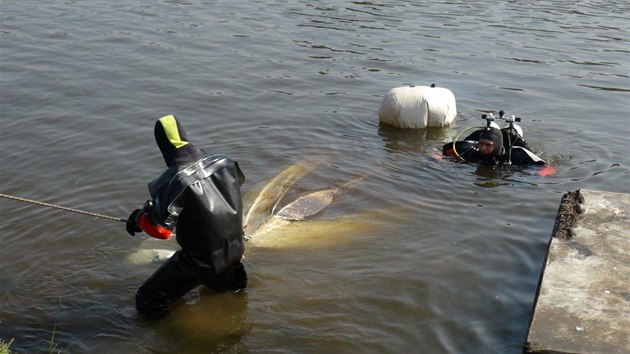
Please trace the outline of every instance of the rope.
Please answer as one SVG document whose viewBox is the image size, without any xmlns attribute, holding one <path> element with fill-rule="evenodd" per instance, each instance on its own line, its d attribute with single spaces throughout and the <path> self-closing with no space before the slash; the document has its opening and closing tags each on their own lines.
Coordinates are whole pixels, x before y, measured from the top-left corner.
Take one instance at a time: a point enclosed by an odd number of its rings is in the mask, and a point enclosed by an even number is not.
<svg viewBox="0 0 630 354">
<path fill-rule="evenodd" d="M 111 216 L 85 211 L 67 207 L 51 204 L 43 202 L 15 196 L 8 195 L 0 193 L 0 197 L 13 200 L 29 203 L 42 206 L 49 207 L 71 212 L 87 215 L 100 218 L 124 222 L 127 222 L 127 219 L 119 218 Z"/>
</svg>

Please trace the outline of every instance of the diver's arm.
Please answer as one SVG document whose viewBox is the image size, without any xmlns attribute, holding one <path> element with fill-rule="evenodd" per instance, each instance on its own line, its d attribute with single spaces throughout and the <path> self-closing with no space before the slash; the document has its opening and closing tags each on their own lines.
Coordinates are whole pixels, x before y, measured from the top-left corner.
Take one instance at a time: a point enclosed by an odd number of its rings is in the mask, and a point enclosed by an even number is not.
<svg viewBox="0 0 630 354">
<path fill-rule="evenodd" d="M 127 223 L 127 231 L 133 236 L 137 232 L 146 232 L 149 236 L 160 239 L 169 239 L 173 231 L 171 231 L 174 227 L 174 223 L 164 223 L 163 225 L 159 222 L 159 218 L 155 209 L 153 200 L 148 200 L 142 209 L 137 209 L 133 211 Z"/>
<path fill-rule="evenodd" d="M 443 146 L 442 152 L 444 155 L 463 158 L 463 159 L 468 160 L 473 159 L 475 154 L 477 151 L 477 142 L 475 141 L 463 140 L 465 141 L 459 141 L 448 143 Z"/>
<path fill-rule="evenodd" d="M 145 232 L 150 236 L 159 239 L 169 239 L 172 233 L 171 230 L 162 226 L 151 223 L 151 222 L 145 210 L 139 217 L 138 220 L 138 226 Z"/>
<path fill-rule="evenodd" d="M 171 229 L 163 226 L 157 225 L 151 222 L 147 210 L 143 209 L 135 209 L 131 214 L 126 224 L 126 229 L 129 234 L 133 236 L 138 232 L 146 232 L 149 236 L 160 239 L 168 239 L 171 235 Z"/>
<path fill-rule="evenodd" d="M 477 151 L 478 142 L 480 134 L 484 130 L 476 130 L 464 138 L 463 140 L 451 142 L 443 145 L 442 151 L 443 155 L 465 158 L 467 160 L 473 157 Z"/>
<path fill-rule="evenodd" d="M 511 162 L 516 165 L 537 165 L 541 166 L 546 164 L 546 162 L 529 150 L 523 147 L 514 146 L 511 150 Z"/>
<path fill-rule="evenodd" d="M 548 164 L 543 160 L 532 152 L 522 147 L 514 147 L 512 150 L 512 163 L 516 165 L 533 165 L 539 167 L 537 174 L 543 177 L 550 176 L 556 172 L 556 168 Z"/>
</svg>

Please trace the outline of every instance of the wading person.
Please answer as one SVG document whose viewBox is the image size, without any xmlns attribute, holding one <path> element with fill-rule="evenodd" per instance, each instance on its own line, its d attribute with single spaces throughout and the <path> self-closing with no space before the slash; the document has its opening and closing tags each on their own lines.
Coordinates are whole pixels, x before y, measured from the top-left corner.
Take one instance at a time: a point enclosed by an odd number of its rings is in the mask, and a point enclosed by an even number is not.
<svg viewBox="0 0 630 354">
<path fill-rule="evenodd" d="M 148 279 L 141 285 L 136 294 L 136 308 L 144 316 L 151 319 L 159 319 L 168 314 L 168 305 L 196 287 L 203 284 L 215 290 L 240 292 L 246 288 L 247 276 L 241 260 L 244 252 L 244 241 L 242 227 L 242 204 L 240 188 L 245 178 L 236 162 L 222 155 L 208 154 L 189 142 L 181 125 L 173 115 L 160 118 L 156 123 L 154 133 L 156 141 L 168 168 L 156 179 L 148 184 L 151 200 L 146 202 L 143 208 L 133 210 L 125 227 L 131 235 L 143 231 L 155 238 L 168 239 L 175 228 L 176 238 L 181 248 Z"/>
</svg>

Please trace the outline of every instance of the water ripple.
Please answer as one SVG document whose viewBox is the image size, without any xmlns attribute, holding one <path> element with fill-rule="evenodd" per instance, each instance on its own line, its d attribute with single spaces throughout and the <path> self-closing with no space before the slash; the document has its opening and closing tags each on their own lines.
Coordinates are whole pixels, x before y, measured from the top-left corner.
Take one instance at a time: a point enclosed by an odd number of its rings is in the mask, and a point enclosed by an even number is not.
<svg viewBox="0 0 630 354">
<path fill-rule="evenodd" d="M 565 191 L 586 188 L 628 193 L 628 121 L 628 1 L 538 2 L 375 2 L 159 1 L 150 4 L 133 0 L 125 2 L 4 2 L 2 15 L 3 49 L 0 53 L 2 132 L 0 162 L 1 192 L 123 218 L 148 198 L 146 184 L 165 167 L 152 135 L 156 118 L 174 113 L 186 126 L 190 140 L 208 151 L 227 154 L 238 160 L 249 180 L 242 190 L 249 197 L 282 170 L 302 160 L 321 159 L 323 163 L 295 185 L 291 195 L 338 186 L 362 176 L 368 177 L 339 195 L 339 199 L 316 220 L 331 226 L 343 219 L 364 227 L 358 232 L 311 223 L 301 239 L 284 249 L 248 246 L 246 262 L 251 286 L 244 298 L 199 289 L 174 306 L 170 321 L 149 324 L 138 317 L 132 299 L 137 287 L 155 271 L 155 265 L 130 265 L 125 257 L 143 246 L 143 236 L 130 238 L 120 223 L 1 199 L 0 339 L 15 338 L 12 347 L 18 352 L 48 352 L 54 325 L 59 350 L 71 352 L 240 352 L 273 350 L 363 352 L 516 352 L 521 351 L 545 249 L 560 198 Z M 491 170 L 434 156 L 465 127 L 482 124 L 479 115 L 501 109 L 520 115 L 529 142 L 558 172 L 544 179 L 531 169 Z M 378 110 L 384 94 L 394 86 L 433 84 L 451 89 L 457 98 L 458 116 L 454 127 L 433 130 L 401 130 L 378 124 Z"/>
</svg>

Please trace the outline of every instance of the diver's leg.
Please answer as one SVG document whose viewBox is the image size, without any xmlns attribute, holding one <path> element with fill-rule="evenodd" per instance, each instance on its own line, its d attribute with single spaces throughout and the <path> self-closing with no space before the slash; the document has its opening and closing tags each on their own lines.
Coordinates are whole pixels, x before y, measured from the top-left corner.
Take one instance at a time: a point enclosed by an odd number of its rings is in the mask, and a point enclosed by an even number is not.
<svg viewBox="0 0 630 354">
<path fill-rule="evenodd" d="M 189 291 L 202 283 L 202 277 L 197 269 L 183 253 L 182 251 L 178 251 L 149 278 L 142 285 L 138 290 L 135 297 L 137 310 L 144 316 L 150 319 L 158 319 L 168 315 L 168 305 L 183 296 Z"/>
<path fill-rule="evenodd" d="M 247 285 L 247 275 L 244 266 L 242 262 L 238 262 L 230 267 L 220 274 L 215 277 L 211 280 L 205 283 L 206 286 L 212 289 L 219 291 L 228 291 L 241 292 L 245 290 Z"/>
</svg>

